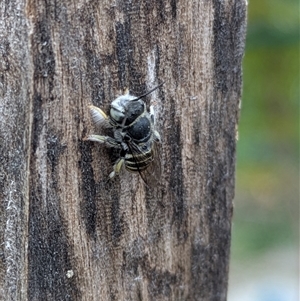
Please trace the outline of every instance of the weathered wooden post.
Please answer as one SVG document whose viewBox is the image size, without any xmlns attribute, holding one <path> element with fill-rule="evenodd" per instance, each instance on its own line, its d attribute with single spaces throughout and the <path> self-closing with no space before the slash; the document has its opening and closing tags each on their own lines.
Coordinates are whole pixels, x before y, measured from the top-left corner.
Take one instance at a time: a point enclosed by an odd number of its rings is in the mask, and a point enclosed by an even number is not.
<svg viewBox="0 0 300 301">
<path fill-rule="evenodd" d="M 246 1 L 195 0 L 145 1 L 141 0 L 109 1 L 73 1 L 9 0 L 0 3 L 0 212 L 0 300 L 7 300 L 195 300 L 226 300 L 233 196 L 234 192 L 235 141 L 241 92 L 241 64 L 244 48 L 246 16 Z M 120 177 L 107 181 L 112 166 L 110 149 L 82 139 L 92 130 L 88 107 L 91 103 L 108 111 L 110 102 L 127 88 L 135 95 L 141 94 L 163 81 L 165 85 L 147 98 L 154 100 L 159 131 L 163 141 L 160 150 L 162 173 L 159 185 L 148 189 L 139 176 L 124 171 Z"/>
</svg>

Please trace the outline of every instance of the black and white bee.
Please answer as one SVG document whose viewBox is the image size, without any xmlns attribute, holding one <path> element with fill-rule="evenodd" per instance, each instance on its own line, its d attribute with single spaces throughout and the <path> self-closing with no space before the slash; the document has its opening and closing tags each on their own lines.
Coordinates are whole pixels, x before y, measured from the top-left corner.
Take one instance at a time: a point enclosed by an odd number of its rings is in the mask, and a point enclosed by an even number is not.
<svg viewBox="0 0 300 301">
<path fill-rule="evenodd" d="M 120 172 L 123 165 L 130 172 L 139 173 L 146 184 L 150 184 L 158 181 L 161 173 L 158 146 L 161 141 L 160 135 L 155 128 L 154 107 L 151 105 L 148 112 L 146 104 L 142 99 L 155 90 L 162 86 L 161 84 L 143 95 L 137 97 L 129 94 L 128 89 L 124 95 L 120 96 L 113 101 L 110 106 L 109 117 L 99 108 L 95 106 L 89 106 L 92 118 L 96 126 L 100 128 L 111 128 L 113 132 L 113 137 L 98 135 L 89 135 L 85 140 L 93 141 L 106 144 L 108 146 L 119 150 L 119 157 L 115 163 L 109 177 L 112 178 Z"/>
</svg>

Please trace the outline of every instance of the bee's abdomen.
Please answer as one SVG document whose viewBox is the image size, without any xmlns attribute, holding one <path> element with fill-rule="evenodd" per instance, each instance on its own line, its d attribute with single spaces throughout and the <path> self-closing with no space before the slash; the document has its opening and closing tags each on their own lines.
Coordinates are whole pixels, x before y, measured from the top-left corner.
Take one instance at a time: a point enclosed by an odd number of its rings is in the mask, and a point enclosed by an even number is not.
<svg viewBox="0 0 300 301">
<path fill-rule="evenodd" d="M 153 156 L 151 148 L 150 150 L 142 154 L 133 154 L 127 153 L 125 157 L 125 166 L 128 171 L 133 172 L 140 172 L 146 169 L 153 160 Z"/>
</svg>

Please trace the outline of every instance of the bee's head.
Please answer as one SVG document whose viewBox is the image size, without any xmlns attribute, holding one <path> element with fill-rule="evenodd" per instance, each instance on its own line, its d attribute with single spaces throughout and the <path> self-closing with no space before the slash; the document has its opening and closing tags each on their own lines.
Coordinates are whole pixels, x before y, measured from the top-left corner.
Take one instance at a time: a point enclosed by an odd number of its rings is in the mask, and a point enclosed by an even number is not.
<svg viewBox="0 0 300 301">
<path fill-rule="evenodd" d="M 110 113 L 111 118 L 118 124 L 123 125 L 128 125 L 130 124 L 145 111 L 145 104 L 141 99 L 137 100 L 137 98 L 127 93 L 127 94 L 120 96 L 114 100 L 111 104 Z M 126 118 L 125 122 L 124 118 Z"/>
<path fill-rule="evenodd" d="M 163 82 L 159 85 L 148 92 L 138 97 L 133 96 L 129 94 L 129 92 L 115 99 L 111 104 L 110 115 L 113 120 L 118 124 L 122 126 L 126 126 L 130 124 L 136 120 L 139 116 L 143 114 L 146 109 L 146 104 L 141 99 L 151 93 L 155 90 L 163 85 Z"/>
</svg>

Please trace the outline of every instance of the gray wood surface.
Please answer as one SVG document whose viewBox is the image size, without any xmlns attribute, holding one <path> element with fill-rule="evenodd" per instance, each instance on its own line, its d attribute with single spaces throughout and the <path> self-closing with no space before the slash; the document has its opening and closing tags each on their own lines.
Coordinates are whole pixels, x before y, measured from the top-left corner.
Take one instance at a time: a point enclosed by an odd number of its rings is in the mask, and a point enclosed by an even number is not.
<svg viewBox="0 0 300 301">
<path fill-rule="evenodd" d="M 233 206 L 236 135 L 241 94 L 241 63 L 245 44 L 246 1 L 197 0 L 143 1 L 126 1 L 11 0 L 0 2 L 0 247 L 0 300 L 182 300 L 226 300 L 229 260 L 231 223 Z M 108 176 L 112 169 L 113 155 L 110 149 L 82 139 L 94 131 L 87 106 L 93 104 L 108 112 L 110 102 L 128 88 L 135 96 L 143 93 L 163 81 L 163 86 L 147 98 L 155 104 L 157 128 L 162 138 L 160 150 L 162 174 L 159 184 L 151 188 L 145 186 L 139 175 L 125 172 L 108 182 Z"/>
</svg>

